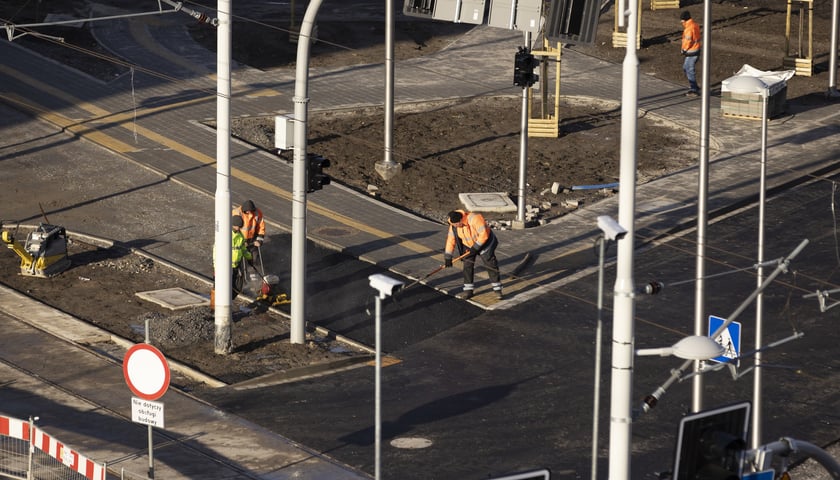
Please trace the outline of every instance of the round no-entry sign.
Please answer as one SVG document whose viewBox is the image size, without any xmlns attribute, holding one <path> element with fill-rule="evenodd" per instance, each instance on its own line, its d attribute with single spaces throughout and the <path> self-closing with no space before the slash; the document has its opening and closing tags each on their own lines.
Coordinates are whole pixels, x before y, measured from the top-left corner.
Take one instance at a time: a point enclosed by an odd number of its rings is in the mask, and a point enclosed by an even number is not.
<svg viewBox="0 0 840 480">
<path fill-rule="evenodd" d="M 167 391 L 170 381 L 170 372 L 168 364 L 162 353 L 156 348 L 148 344 L 138 344 L 131 347 L 124 356 L 123 371 L 126 382 L 131 391 L 137 396 L 143 399 L 153 401 L 161 397 Z"/>
</svg>

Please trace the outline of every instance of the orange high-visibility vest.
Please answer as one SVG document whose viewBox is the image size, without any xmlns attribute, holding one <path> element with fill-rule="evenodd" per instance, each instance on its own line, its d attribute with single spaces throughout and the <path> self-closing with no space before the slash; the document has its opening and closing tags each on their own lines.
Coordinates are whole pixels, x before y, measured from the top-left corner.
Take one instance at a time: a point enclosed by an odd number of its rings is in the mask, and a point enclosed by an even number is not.
<svg viewBox="0 0 840 480">
<path fill-rule="evenodd" d="M 701 34 L 699 25 L 692 19 L 684 20 L 684 29 L 682 38 L 681 51 L 684 55 L 691 56 L 695 56 L 699 54 L 701 47 Z"/>
<path fill-rule="evenodd" d="M 242 234 L 249 243 L 255 240 L 263 242 L 264 240 L 266 230 L 262 212 L 258 207 L 255 212 L 243 212 L 240 207 L 233 210 L 232 215 L 238 215 L 242 217 L 243 221 L 243 226 L 241 229 Z"/>
<path fill-rule="evenodd" d="M 446 241 L 445 252 L 446 256 L 452 257 L 459 240 L 466 248 L 480 251 L 490 240 L 492 233 L 483 216 L 478 213 L 466 212 L 462 210 L 456 210 L 462 213 L 462 221 L 463 225 L 459 227 L 450 226 Z"/>
</svg>

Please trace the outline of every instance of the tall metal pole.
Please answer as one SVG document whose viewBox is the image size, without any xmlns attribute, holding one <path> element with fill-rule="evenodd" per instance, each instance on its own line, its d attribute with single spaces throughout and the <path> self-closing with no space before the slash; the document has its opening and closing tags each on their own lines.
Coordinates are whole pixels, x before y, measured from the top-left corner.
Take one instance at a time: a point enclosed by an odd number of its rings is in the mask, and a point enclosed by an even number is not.
<svg viewBox="0 0 840 480">
<path fill-rule="evenodd" d="M 385 85 L 384 137 L 384 153 L 383 160 L 375 163 L 375 170 L 385 181 L 389 180 L 400 173 L 402 168 L 400 164 L 394 161 L 392 156 L 393 148 L 394 90 L 394 23 L 393 0 L 386 0 L 386 55 L 385 68 L 386 72 Z"/>
<path fill-rule="evenodd" d="M 755 449 L 762 445 L 762 370 L 761 366 L 763 339 L 763 293 L 759 293 L 756 297 L 756 318 L 754 372 L 752 416 L 752 429 L 751 448 Z M 757 273 L 757 286 L 761 286 L 764 279 L 764 269 L 762 265 L 764 258 L 766 185 L 766 163 L 768 108 L 768 90 L 764 88 L 762 94 L 762 111 L 760 185 L 759 198 L 758 252 L 757 257 L 758 266 Z"/>
<path fill-rule="evenodd" d="M 838 17 L 840 17 L 840 0 L 833 0 L 832 5 L 832 17 L 830 43 L 829 66 L 829 83 L 827 95 L 830 97 L 836 97 L 840 96 L 840 91 L 837 90 L 836 76 L 837 72 L 838 40 Z"/>
<path fill-rule="evenodd" d="M 521 229 L 525 228 L 525 215 L 527 195 L 527 162 L 528 140 L 528 94 L 530 87 L 524 85 L 522 89 L 521 118 L 521 134 L 520 143 L 518 184 L 517 193 L 518 198 L 517 205 L 517 214 L 512 226 L 517 229 Z M 530 51 L 531 36 L 531 32 L 525 31 L 525 45 Z"/>
<path fill-rule="evenodd" d="M 591 480 L 597 480 L 598 452 L 598 445 L 600 397 L 601 360 L 602 352 L 602 325 L 604 285 L 604 271 L 606 242 L 606 238 L 603 234 L 599 240 L 599 266 L 598 285 L 597 314 L 595 350 L 594 384 L 593 407 L 592 448 L 591 473 Z"/>
<path fill-rule="evenodd" d="M 292 230 L 291 313 L 291 322 L 290 343 L 295 344 L 303 344 L 305 340 L 305 304 L 306 262 L 306 156 L 308 101 L 308 72 L 311 36 L 316 16 L 323 0 L 311 0 L 307 7 L 300 29 L 296 63 L 296 72 L 295 93 L 293 98 L 295 122 L 294 127 L 293 194 Z"/>
<path fill-rule="evenodd" d="M 382 295 L 377 294 L 375 304 L 375 479 L 379 480 L 381 472 L 381 393 L 381 312 Z"/>
<path fill-rule="evenodd" d="M 704 0 L 704 12 L 702 40 L 701 114 L 698 180 L 697 246 L 696 257 L 695 310 L 694 335 L 705 335 L 706 322 L 705 307 L 705 276 L 706 238 L 708 221 L 709 157 L 710 91 L 711 37 L 712 24 L 711 11 L 711 0 Z M 703 375 L 695 375 L 692 379 L 692 411 L 697 412 L 703 409 Z M 699 371 L 703 362 L 698 360 L 694 362 L 694 372 Z"/>
<path fill-rule="evenodd" d="M 617 241 L 617 271 L 614 292 L 613 336 L 611 384 L 611 418 L 609 461 L 609 479 L 626 480 L 630 478 L 630 463 L 632 412 L 631 400 L 632 394 L 634 350 L 634 286 L 633 275 L 635 197 L 639 71 L 639 64 L 636 48 L 636 30 L 639 1 L 628 1 L 626 34 L 627 41 L 622 73 L 619 215 L 618 223 L 627 230 L 626 235 Z M 619 12 L 623 18 L 626 11 Z"/>
<path fill-rule="evenodd" d="M 231 267 L 232 263 L 231 238 L 230 163 L 230 122 L 231 72 L 230 64 L 231 52 L 231 0 L 218 0 L 217 51 L 217 131 L 216 160 L 217 164 L 215 202 L 214 274 L 215 278 L 214 319 L 215 329 L 214 348 L 215 354 L 229 354 L 232 348 L 231 335 L 232 314 L 231 310 L 232 276 Z"/>
</svg>

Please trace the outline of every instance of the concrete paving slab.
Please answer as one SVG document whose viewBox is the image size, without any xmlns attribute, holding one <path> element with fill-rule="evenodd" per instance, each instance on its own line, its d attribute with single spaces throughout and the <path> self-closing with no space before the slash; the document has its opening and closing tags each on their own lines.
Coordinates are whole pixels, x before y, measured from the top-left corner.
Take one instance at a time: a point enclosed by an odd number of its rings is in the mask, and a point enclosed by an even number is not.
<svg viewBox="0 0 840 480">
<path fill-rule="evenodd" d="M 515 212 L 518 207 L 512 202 L 507 193 L 501 192 L 493 192 L 491 193 L 459 193 L 459 199 L 467 210 L 475 212 L 492 212 L 496 213 Z"/>
<path fill-rule="evenodd" d="M 179 287 L 143 292 L 137 292 L 135 295 L 143 299 L 157 304 L 172 310 L 176 310 L 206 305 L 210 304 L 208 299 L 191 291 Z"/>
</svg>

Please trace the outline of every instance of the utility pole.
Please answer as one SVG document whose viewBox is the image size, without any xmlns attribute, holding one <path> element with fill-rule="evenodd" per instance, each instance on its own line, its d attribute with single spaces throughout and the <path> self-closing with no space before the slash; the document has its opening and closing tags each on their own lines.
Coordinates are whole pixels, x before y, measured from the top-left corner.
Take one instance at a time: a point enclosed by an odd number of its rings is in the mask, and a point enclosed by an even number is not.
<svg viewBox="0 0 840 480">
<path fill-rule="evenodd" d="M 217 165 L 215 203 L 215 237 L 214 246 L 215 258 L 214 267 L 215 283 L 214 287 L 215 291 L 214 317 L 215 327 L 214 350 L 216 354 L 230 354 L 232 346 L 231 336 L 232 313 L 231 308 L 232 296 L 232 244 L 230 186 L 230 125 L 231 71 L 230 67 L 231 51 L 231 0 L 218 0 L 217 52 L 217 140 L 216 157 Z"/>
</svg>

